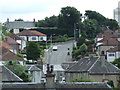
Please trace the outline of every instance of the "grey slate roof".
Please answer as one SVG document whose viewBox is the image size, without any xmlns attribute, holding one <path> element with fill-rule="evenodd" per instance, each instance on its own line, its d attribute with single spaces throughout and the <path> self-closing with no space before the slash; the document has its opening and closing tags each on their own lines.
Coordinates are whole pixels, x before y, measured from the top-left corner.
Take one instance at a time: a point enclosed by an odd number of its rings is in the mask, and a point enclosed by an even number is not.
<svg viewBox="0 0 120 90">
<path fill-rule="evenodd" d="M 101 58 L 99 57 L 92 57 L 91 59 L 87 58 L 85 58 L 81 59 L 78 63 L 74 65 L 67 70 L 65 71 L 68 72 L 85 72 L 83 71 L 88 72 L 91 74 L 113 74 L 114 75 L 119 74 L 120 76 L 120 69 L 119 69 L 115 66 L 112 64 L 108 62 L 106 61 L 108 60 L 101 60 Z M 104 61 L 104 66 L 103 64 Z"/>
<path fill-rule="evenodd" d="M 12 22 L 5 22 L 5 26 L 9 29 L 15 29 L 18 28 L 16 29 L 23 28 L 31 28 L 35 27 L 35 23 L 34 22 L 26 21 L 14 21 Z"/>
<path fill-rule="evenodd" d="M 36 90 L 36 89 L 39 90 L 41 90 L 39 88 L 44 88 L 44 84 L 42 83 L 37 83 L 33 82 L 35 83 L 29 82 L 23 82 L 21 83 L 2 83 L 2 88 L 6 88 L 4 89 L 8 88 L 8 90 L 9 90 L 9 88 L 12 90 L 12 89 L 17 90 L 15 89 L 22 90 L 27 90 L 25 89 L 29 90 L 28 89 L 32 90 Z M 37 88 L 38 88 L 38 89 L 37 89 Z"/>
<path fill-rule="evenodd" d="M 60 90 L 58 89 L 62 90 L 66 89 L 65 90 L 67 89 L 68 90 L 82 90 L 80 89 L 85 90 L 87 89 L 88 90 L 92 89 L 93 90 L 102 90 L 100 89 L 105 90 L 112 90 L 112 89 L 107 83 L 101 82 L 58 82 L 60 83 L 55 83 L 55 88 L 49 89 L 50 90 Z M 43 83 L 35 83 L 29 82 L 27 83 L 2 83 L 2 88 L 7 90 L 12 89 L 27 90 L 25 89 L 34 90 L 43 90 L 41 89 L 46 90 L 48 89 L 46 87 L 45 89 L 45 84 Z"/>
<path fill-rule="evenodd" d="M 110 86 L 106 83 L 102 82 L 64 82 L 56 84 L 56 88 L 62 88 L 60 89 L 65 88 L 71 88 L 69 89 L 74 88 L 76 89 L 74 90 L 78 89 L 77 88 L 81 90 L 82 88 L 82 90 L 86 90 L 87 88 L 87 90 L 91 89 L 100 90 L 98 89 L 107 90 L 112 90 Z"/>
<path fill-rule="evenodd" d="M 17 82 L 24 81 L 19 77 L 6 67 L 4 66 L 0 66 L 0 71 L 2 71 L 1 75 L 2 73 L 2 81 L 4 81 L 7 82 L 5 81 L 12 82 Z"/>
<path fill-rule="evenodd" d="M 70 69 L 66 70 L 71 72 L 71 71 L 75 72 L 79 72 L 88 71 L 97 60 L 99 57 L 94 57 L 90 59 L 88 58 L 90 57 L 86 57 L 86 58 L 81 59 L 78 63 L 69 68 Z"/>
<path fill-rule="evenodd" d="M 76 64 L 78 62 L 66 62 L 61 64 L 62 68 L 66 70 Z"/>
<path fill-rule="evenodd" d="M 99 61 L 101 60 L 97 61 L 97 63 L 93 66 L 94 67 L 90 69 L 90 74 L 104 74 L 102 73 L 107 74 L 119 74 L 120 76 L 120 69 L 117 68 L 117 67 L 110 63 L 106 61 L 105 62 L 105 66 L 100 65 L 103 64 Z"/>
<path fill-rule="evenodd" d="M 42 69 L 40 69 L 34 65 L 26 65 L 27 70 L 30 71 L 40 71 Z"/>
</svg>

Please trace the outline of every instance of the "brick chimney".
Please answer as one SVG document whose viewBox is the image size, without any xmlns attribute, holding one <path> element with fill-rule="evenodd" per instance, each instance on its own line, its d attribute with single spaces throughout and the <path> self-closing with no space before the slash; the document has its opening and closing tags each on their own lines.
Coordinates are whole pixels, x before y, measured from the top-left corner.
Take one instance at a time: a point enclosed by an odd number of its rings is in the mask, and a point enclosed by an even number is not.
<svg viewBox="0 0 120 90">
<path fill-rule="evenodd" d="M 50 67 L 49 64 L 47 64 L 47 68 L 46 81 L 46 88 L 55 88 L 55 81 L 54 83 L 55 74 L 53 72 L 53 66 L 51 65 Z"/>
</svg>

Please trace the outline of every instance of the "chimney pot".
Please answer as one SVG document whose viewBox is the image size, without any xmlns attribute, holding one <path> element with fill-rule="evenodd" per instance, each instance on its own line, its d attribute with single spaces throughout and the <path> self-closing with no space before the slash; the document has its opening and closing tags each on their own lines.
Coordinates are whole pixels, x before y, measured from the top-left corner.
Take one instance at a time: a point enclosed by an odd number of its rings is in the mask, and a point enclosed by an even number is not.
<svg viewBox="0 0 120 90">
<path fill-rule="evenodd" d="M 9 18 L 7 18 L 7 24 L 9 22 Z"/>
</svg>

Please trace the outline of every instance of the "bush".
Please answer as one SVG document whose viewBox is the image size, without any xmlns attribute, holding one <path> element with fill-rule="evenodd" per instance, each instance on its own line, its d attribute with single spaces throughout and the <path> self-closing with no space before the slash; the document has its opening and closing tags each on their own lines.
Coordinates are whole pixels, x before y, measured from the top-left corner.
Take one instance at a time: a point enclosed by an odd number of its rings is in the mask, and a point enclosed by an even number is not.
<svg viewBox="0 0 120 90">
<path fill-rule="evenodd" d="M 106 83 L 108 84 L 112 87 L 114 88 L 114 85 L 113 80 L 111 80 L 108 82 Z"/>
<path fill-rule="evenodd" d="M 74 79 L 67 82 L 91 82 L 93 81 L 87 78 L 78 78 Z"/>
<path fill-rule="evenodd" d="M 9 64 L 9 62 L 7 62 L 6 61 L 5 66 L 11 70 L 12 71 L 24 81 L 27 82 L 31 81 L 31 79 L 32 75 L 25 72 L 26 67 L 21 65 L 22 64 L 18 64 L 18 61 L 14 60 L 15 61 L 10 61 L 12 62 L 12 66 L 7 64 Z"/>
<path fill-rule="evenodd" d="M 85 56 L 89 56 L 89 53 L 87 52 L 86 51 Z"/>
<path fill-rule="evenodd" d="M 22 54 L 18 53 L 17 52 L 17 56 L 23 59 L 24 57 Z"/>
</svg>

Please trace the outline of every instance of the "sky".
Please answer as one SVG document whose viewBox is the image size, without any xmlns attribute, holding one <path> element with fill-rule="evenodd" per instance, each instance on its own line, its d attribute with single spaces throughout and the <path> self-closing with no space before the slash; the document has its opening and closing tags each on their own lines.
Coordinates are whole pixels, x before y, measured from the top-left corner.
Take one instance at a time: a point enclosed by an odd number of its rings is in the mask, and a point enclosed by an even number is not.
<svg viewBox="0 0 120 90">
<path fill-rule="evenodd" d="M 55 15 L 59 15 L 61 8 L 64 7 L 68 6 L 75 7 L 79 12 L 80 10 L 80 13 L 84 14 L 85 10 L 90 10 L 99 12 L 99 13 L 108 18 L 113 19 L 113 10 L 118 7 L 118 4 L 119 0 L 0 0 L 0 22 L 4 23 L 7 19 L 8 17 L 9 19 L 9 21 L 15 21 L 13 20 L 18 19 L 20 18 L 24 20 L 25 21 L 33 21 L 34 17 L 36 21 L 39 20 L 41 20 L 45 18 L 45 17 L 49 17 Z"/>
</svg>

